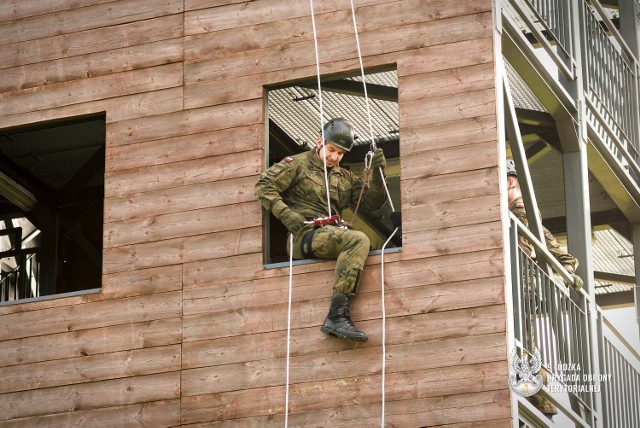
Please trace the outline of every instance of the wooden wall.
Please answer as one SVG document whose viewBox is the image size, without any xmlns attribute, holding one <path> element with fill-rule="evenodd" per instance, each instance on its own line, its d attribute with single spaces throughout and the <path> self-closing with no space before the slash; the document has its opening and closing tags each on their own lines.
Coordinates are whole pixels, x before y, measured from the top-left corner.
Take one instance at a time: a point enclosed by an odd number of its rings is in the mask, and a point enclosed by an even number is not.
<svg viewBox="0 0 640 428">
<path fill-rule="evenodd" d="M 308 1 L 168 0 L 8 0 L 0 3 L 0 128 L 105 111 L 107 116 L 103 269 L 102 293 L 0 307 L 0 426 L 177 426 L 282 426 L 284 421 L 288 269 L 263 269 L 261 211 L 252 189 L 264 165 L 264 86 L 316 76 Z M 385 257 L 387 326 L 386 424 L 396 426 L 510 426 L 504 286 L 505 279 L 500 208 L 492 1 L 424 0 L 356 0 L 357 16 L 365 67 L 395 64 L 398 72 L 401 143 L 401 196 L 404 225 L 403 251 Z M 381 353 L 380 256 L 371 256 L 360 293 L 351 307 L 355 323 L 370 335 L 366 344 L 347 343 L 319 333 L 331 295 L 333 262 L 310 264 L 294 268 L 289 423 L 293 426 L 379 426 L 381 405 Z M 359 69 L 348 0 L 315 1 L 322 74 Z"/>
</svg>

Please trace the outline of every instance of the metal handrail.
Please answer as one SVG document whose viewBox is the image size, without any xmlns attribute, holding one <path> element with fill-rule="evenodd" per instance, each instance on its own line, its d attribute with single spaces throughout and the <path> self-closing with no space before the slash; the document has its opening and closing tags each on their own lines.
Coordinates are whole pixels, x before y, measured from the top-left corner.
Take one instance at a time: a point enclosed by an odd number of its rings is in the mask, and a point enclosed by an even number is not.
<svg viewBox="0 0 640 428">
<path fill-rule="evenodd" d="M 559 410 L 572 420 L 582 426 L 592 426 L 592 421 L 598 417 L 598 397 L 591 391 L 582 391 L 579 380 L 594 370 L 592 347 L 590 341 L 590 306 L 586 300 L 586 293 L 582 290 L 577 294 L 570 292 L 566 284 L 574 285 L 574 279 L 517 217 L 510 213 L 512 233 L 510 242 L 514 268 L 512 288 L 515 332 L 520 346 L 529 353 L 540 352 L 547 371 L 555 382 L 563 387 L 574 401 L 587 410 L 586 419 L 574 420 L 581 413 L 558 406 Z M 518 241 L 519 233 L 535 248 L 537 261 L 544 260 L 549 270 L 543 268 L 520 248 Z M 543 394 L 554 397 L 554 391 L 547 391 Z M 553 277 L 554 273 L 562 279 L 562 283 Z"/>
<path fill-rule="evenodd" d="M 569 80 L 575 79 L 575 63 L 570 53 L 566 50 L 564 45 L 559 39 L 545 20 L 540 13 L 530 1 L 525 0 L 525 2 L 538 21 L 549 33 L 556 43 L 557 48 L 564 54 L 569 61 L 570 67 L 566 64 L 560 56 L 556 53 L 544 34 L 537 28 L 517 1 L 511 3 L 514 8 L 522 20 L 528 24 L 529 28 L 557 66 Z"/>
<path fill-rule="evenodd" d="M 37 258 L 38 248 L 29 248 L 25 249 L 11 250 L 0 253 L 0 257 L 8 257 L 18 259 L 18 264 L 11 272 L 2 272 L 0 276 L 0 302 L 16 301 L 39 296 L 39 270 Z M 34 260 L 36 265 L 33 267 Z"/>
<path fill-rule="evenodd" d="M 535 249 L 537 258 L 544 260 L 554 273 L 566 283 L 574 279 L 551 254 L 543 248 L 542 243 L 510 212 L 511 233 L 510 245 L 514 260 L 513 286 L 514 328 L 518 345 L 532 354 L 537 346 L 542 345 L 548 348 L 542 350 L 543 359 L 551 360 L 556 365 L 580 363 L 579 376 L 584 381 L 586 375 L 596 379 L 588 381 L 595 391 L 569 393 L 587 410 L 585 419 L 576 420 L 578 412 L 562 406 L 551 391 L 544 392 L 570 420 L 579 425 L 596 426 L 617 427 L 640 426 L 640 408 L 635 405 L 640 397 L 640 353 L 632 347 L 608 320 L 602 309 L 597 306 L 594 299 L 583 289 L 576 295 L 562 285 L 526 255 L 518 245 L 518 235 L 523 235 Z M 556 371 L 550 370 L 552 375 L 563 375 L 562 370 Z M 529 406 L 520 406 L 525 412 Z M 569 388 L 571 383 L 563 383 Z"/>
<path fill-rule="evenodd" d="M 599 1 L 595 0 L 586 0 L 586 2 L 592 6 L 598 13 L 603 20 L 603 22 L 608 29 L 616 40 L 622 49 L 628 57 L 631 62 L 639 63 L 634 54 L 628 46 L 626 42 L 619 33 L 617 29 L 613 24 L 608 18 L 606 14 Z"/>
<path fill-rule="evenodd" d="M 560 275 L 565 282 L 566 283 L 575 284 L 575 281 L 573 277 L 557 260 L 554 256 L 546 250 L 546 248 L 524 224 L 512 213 L 510 213 L 510 217 L 515 223 L 518 233 L 522 234 L 532 245 L 535 249 L 538 255 L 543 257 L 544 261 L 552 267 L 553 271 Z"/>
<path fill-rule="evenodd" d="M 587 98 L 594 97 L 601 106 L 591 105 L 591 110 L 599 115 L 597 119 L 600 124 L 608 126 L 606 118 L 609 118 L 619 134 L 615 138 L 631 141 L 634 148 L 638 145 L 638 127 L 636 118 L 638 117 L 638 96 L 637 91 L 638 67 L 635 58 L 616 29 L 603 12 L 602 8 L 597 1 L 585 2 L 583 6 L 584 11 L 583 30 L 585 41 L 585 59 L 587 63 L 585 68 L 585 94 Z M 612 43 L 609 35 L 602 29 L 601 21 L 608 28 L 617 44 Z"/>
</svg>

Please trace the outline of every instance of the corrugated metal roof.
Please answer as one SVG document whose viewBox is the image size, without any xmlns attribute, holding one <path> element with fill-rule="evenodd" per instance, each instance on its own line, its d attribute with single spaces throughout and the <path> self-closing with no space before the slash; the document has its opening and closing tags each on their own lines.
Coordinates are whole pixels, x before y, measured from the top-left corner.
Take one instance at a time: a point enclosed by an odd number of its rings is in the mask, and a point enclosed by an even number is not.
<svg viewBox="0 0 640 428">
<path fill-rule="evenodd" d="M 397 102 L 369 97 L 369 108 L 371 115 L 371 132 L 370 129 L 366 103 L 362 94 L 352 94 L 332 91 L 321 87 L 323 117 L 320 121 L 320 97 L 317 88 L 305 85 L 280 88 L 269 91 L 269 118 L 273 121 L 295 141 L 302 146 L 313 147 L 323 124 L 332 118 L 343 117 L 352 124 L 356 138 L 355 145 L 370 144 L 371 133 L 376 142 L 394 140 L 398 138 L 399 127 L 398 120 L 398 107 Z M 397 73 L 393 70 L 366 74 L 365 79 L 368 85 L 379 85 L 397 90 L 398 86 Z M 362 83 L 361 75 L 343 79 L 348 81 Z"/>
<path fill-rule="evenodd" d="M 595 230 L 592 238 L 593 250 L 593 260 L 594 270 L 634 277 L 635 273 L 633 250 L 632 244 L 621 235 L 613 229 Z M 633 285 L 617 283 L 612 281 L 596 281 L 596 293 L 601 294 L 627 291 L 632 289 Z"/>
</svg>

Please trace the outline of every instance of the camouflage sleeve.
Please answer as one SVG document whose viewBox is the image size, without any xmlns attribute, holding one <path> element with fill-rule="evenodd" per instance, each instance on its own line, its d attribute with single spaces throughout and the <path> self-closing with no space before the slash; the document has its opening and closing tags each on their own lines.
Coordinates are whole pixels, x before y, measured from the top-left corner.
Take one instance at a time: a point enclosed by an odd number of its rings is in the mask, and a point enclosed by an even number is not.
<svg viewBox="0 0 640 428">
<path fill-rule="evenodd" d="M 546 244 L 549 251 L 558 261 L 570 273 L 575 273 L 579 263 L 577 259 L 562 248 L 560 244 L 549 230 L 543 227 Z"/>
<path fill-rule="evenodd" d="M 255 186 L 255 195 L 257 199 L 266 210 L 270 211 L 278 218 L 281 211 L 287 207 L 282 198 L 281 193 L 288 188 L 291 184 L 295 175 L 295 168 L 292 162 L 285 160 L 275 164 L 263 172 L 260 177 Z"/>
</svg>

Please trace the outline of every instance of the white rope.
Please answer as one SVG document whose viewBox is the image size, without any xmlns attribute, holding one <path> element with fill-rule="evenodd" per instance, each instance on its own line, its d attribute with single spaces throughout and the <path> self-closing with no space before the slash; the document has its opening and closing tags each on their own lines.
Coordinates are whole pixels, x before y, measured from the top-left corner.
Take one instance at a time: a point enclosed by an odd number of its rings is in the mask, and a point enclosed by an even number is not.
<svg viewBox="0 0 640 428">
<path fill-rule="evenodd" d="M 385 382 L 386 360 L 386 324 L 384 267 L 384 253 L 386 246 L 398 230 L 397 226 L 382 246 L 381 261 L 381 300 L 382 322 L 382 364 L 381 387 L 382 396 L 381 399 L 381 427 L 384 428 L 385 414 Z M 353 0 L 350 0 L 351 10 L 358 56 L 363 87 L 371 142 L 370 145 L 371 149 L 370 152 L 372 157 L 376 147 L 373 133 L 372 118 L 362 58 L 357 27 L 355 11 Z M 379 167 L 379 171 L 392 211 L 395 211 L 383 172 L 382 167 Z"/>
<path fill-rule="evenodd" d="M 384 428 L 385 410 L 386 335 L 386 324 L 384 282 L 384 251 L 388 243 L 399 229 L 395 228 L 383 245 L 382 249 L 381 266 L 381 296 L 382 324 L 382 400 L 381 426 Z M 350 0 L 353 24 L 362 81 L 363 85 L 371 144 L 371 157 L 376 147 L 373 132 L 372 119 L 360 46 L 354 7 L 353 0 Z M 322 143 L 319 150 L 325 149 L 324 119 L 320 69 L 317 37 L 313 4 L 313 0 L 310 0 L 310 4 L 314 41 L 316 63 L 317 81 L 319 100 L 319 111 Z M 325 183 L 327 199 L 328 215 L 332 215 L 331 209 L 328 178 L 326 159 L 326 149 L 323 156 Z M 382 168 L 378 167 L 381 176 L 386 194 L 392 210 L 395 211 L 383 172 Z M 287 414 L 285 417 L 285 427 L 287 426 L 288 406 L 289 345 L 289 334 L 288 332 L 287 351 Z M 291 260 L 290 262 L 290 297 L 291 295 Z M 291 308 L 291 296 L 289 302 L 289 319 Z"/>
<path fill-rule="evenodd" d="M 363 64 L 360 46 L 356 20 L 355 11 L 354 7 L 353 0 L 350 0 L 351 11 L 355 37 L 360 68 L 364 91 L 365 100 L 365 104 L 367 113 L 371 145 L 375 148 L 375 143 L 373 135 L 372 116 L 371 114 L 369 101 Z"/>
<path fill-rule="evenodd" d="M 310 0 L 310 5 L 312 24 L 314 40 L 314 44 L 316 64 L 317 83 L 319 102 L 319 120 L 320 124 L 322 141 L 319 152 L 324 149 L 325 145 L 323 102 L 321 84 L 321 79 L 319 58 L 317 36 L 314 11 L 313 0 Z M 324 167 L 325 190 L 326 190 L 327 201 L 328 217 L 332 215 L 330 198 L 328 176 L 326 161 L 326 149 L 325 151 L 325 155 L 322 155 Z"/>
<path fill-rule="evenodd" d="M 385 382 L 386 360 L 386 321 L 385 298 L 384 266 L 384 251 L 388 243 L 397 231 L 397 226 L 382 246 L 381 261 L 381 301 L 382 323 L 382 365 L 381 388 L 382 392 L 381 405 L 381 427 L 384 428 L 385 412 Z"/>
<path fill-rule="evenodd" d="M 285 414 L 285 420 L 284 427 L 288 427 L 289 392 L 289 383 L 290 361 L 290 345 L 291 317 L 292 295 L 292 283 L 293 261 L 293 234 L 290 234 L 290 244 L 289 273 L 289 283 L 288 306 L 287 333 L 287 346 L 286 367 L 286 371 Z"/>
<path fill-rule="evenodd" d="M 373 134 L 372 117 L 369 100 L 362 58 L 357 27 L 355 11 L 353 0 L 350 0 L 351 11 L 353 24 L 358 56 L 361 75 L 362 80 L 368 121 L 372 152 L 376 149 L 376 146 Z M 388 200 L 393 211 L 395 211 L 387 186 L 384 176 L 382 168 L 379 166 L 379 172 L 383 180 L 384 187 L 387 195 Z"/>
<path fill-rule="evenodd" d="M 386 192 L 387 197 L 391 210 L 395 212 L 395 209 L 390 195 L 386 181 L 383 174 L 382 168 L 380 166 L 380 172 L 382 179 L 383 185 Z"/>
</svg>

